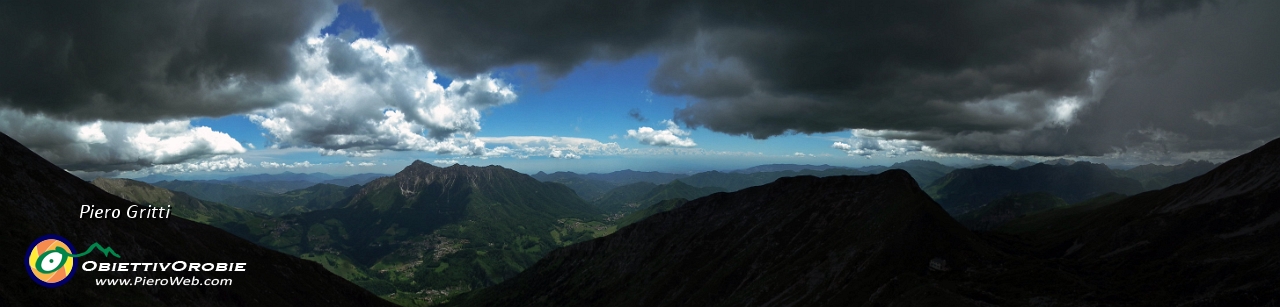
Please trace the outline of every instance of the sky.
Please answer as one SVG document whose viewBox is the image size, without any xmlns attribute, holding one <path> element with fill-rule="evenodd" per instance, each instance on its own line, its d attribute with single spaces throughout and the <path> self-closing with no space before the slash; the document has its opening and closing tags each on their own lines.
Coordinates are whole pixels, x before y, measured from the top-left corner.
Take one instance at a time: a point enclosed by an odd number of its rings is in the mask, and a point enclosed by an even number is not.
<svg viewBox="0 0 1280 307">
<path fill-rule="evenodd" d="M 528 173 L 543 171 L 605 172 L 625 169 L 674 172 L 738 169 L 763 164 L 886 165 L 914 158 L 960 166 L 1065 157 L 1124 167 L 1147 163 L 1176 164 L 1192 158 L 1221 162 L 1280 136 L 1280 2 L 1272 1 L 1107 1 L 928 1 L 797 3 L 761 1 L 668 0 L 584 3 L 577 1 L 370 1 L 68 1 L 63 2 L 4 2 L 0 8 L 0 74 L 0 130 L 61 167 L 83 177 L 164 174 L 194 178 L 277 172 L 394 173 L 415 159 L 435 164 L 500 165 Z"/>
</svg>

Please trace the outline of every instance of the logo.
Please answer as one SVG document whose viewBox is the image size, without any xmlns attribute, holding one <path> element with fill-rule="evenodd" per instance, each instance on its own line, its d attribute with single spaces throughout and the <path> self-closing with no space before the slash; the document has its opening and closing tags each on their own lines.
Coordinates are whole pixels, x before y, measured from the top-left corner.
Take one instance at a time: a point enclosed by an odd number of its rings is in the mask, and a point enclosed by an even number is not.
<svg viewBox="0 0 1280 307">
<path fill-rule="evenodd" d="M 34 241 L 29 249 L 28 269 L 30 277 L 37 283 L 46 287 L 53 288 L 65 284 L 75 273 L 75 258 L 83 256 L 95 250 L 101 250 L 104 255 L 108 256 L 121 257 L 110 248 L 104 248 L 95 242 L 85 252 L 76 254 L 73 246 L 63 237 L 51 234 L 43 236 Z"/>
</svg>

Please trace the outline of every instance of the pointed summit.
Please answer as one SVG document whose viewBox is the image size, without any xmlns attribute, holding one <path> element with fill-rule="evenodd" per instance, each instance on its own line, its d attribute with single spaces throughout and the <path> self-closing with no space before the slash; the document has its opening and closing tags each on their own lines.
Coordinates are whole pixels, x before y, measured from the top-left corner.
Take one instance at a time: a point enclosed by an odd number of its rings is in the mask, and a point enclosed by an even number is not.
<svg viewBox="0 0 1280 307">
<path fill-rule="evenodd" d="M 443 168 L 420 161 L 415 161 L 394 175 L 377 179 L 363 186 L 345 205 L 335 209 L 310 212 L 298 218 L 298 229 L 325 229 L 334 236 L 307 236 L 297 239 L 303 243 L 288 248 L 303 248 L 300 252 L 348 257 L 355 266 L 366 269 L 396 267 L 414 274 L 414 284 L 397 285 L 397 291 L 416 292 L 426 289 L 444 289 L 461 285 L 474 288 L 484 287 L 508 277 L 531 265 L 548 252 L 563 245 L 592 238 L 593 228 L 569 229 L 566 225 L 600 218 L 600 212 L 583 201 L 564 185 L 541 182 L 527 175 L 499 166 L 478 166 L 455 165 Z"/>
</svg>

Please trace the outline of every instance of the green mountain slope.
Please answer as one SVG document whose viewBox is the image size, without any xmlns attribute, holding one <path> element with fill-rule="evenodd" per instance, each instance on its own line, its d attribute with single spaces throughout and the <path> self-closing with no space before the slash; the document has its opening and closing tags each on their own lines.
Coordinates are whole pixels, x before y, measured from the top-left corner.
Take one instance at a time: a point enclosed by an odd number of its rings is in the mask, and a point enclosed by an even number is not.
<svg viewBox="0 0 1280 307">
<path fill-rule="evenodd" d="M 640 201 L 645 198 L 644 196 L 659 185 L 647 182 L 637 182 L 624 185 L 611 189 L 592 202 L 592 203 L 603 212 L 608 213 L 625 212 L 634 211 L 642 205 Z"/>
<path fill-rule="evenodd" d="M 607 227 L 599 210 L 583 201 L 571 190 L 560 184 L 544 183 L 526 175 L 497 166 L 475 167 L 457 165 L 442 169 L 417 160 L 397 174 L 372 181 L 354 194 L 347 203 L 335 208 L 279 217 L 277 231 L 262 237 L 259 242 L 277 249 L 319 261 L 327 267 L 392 300 L 405 305 L 427 304 L 460 292 L 495 284 L 520 272 L 555 248 L 603 235 Z"/>
</svg>

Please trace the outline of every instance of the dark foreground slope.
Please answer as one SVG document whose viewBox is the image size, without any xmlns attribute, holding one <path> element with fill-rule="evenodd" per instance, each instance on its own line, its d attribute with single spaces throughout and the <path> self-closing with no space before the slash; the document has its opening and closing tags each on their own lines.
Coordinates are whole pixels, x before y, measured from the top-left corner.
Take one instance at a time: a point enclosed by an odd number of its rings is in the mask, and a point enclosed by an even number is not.
<svg viewBox="0 0 1280 307">
<path fill-rule="evenodd" d="M 1038 254 L 1072 261 L 1081 268 L 1080 274 L 1106 283 L 1112 291 L 1101 292 L 1103 298 L 1113 302 L 1170 306 L 1175 305 L 1242 306 L 1277 305 L 1280 301 L 1280 228 L 1280 139 L 1223 164 L 1206 174 L 1161 190 L 1139 194 L 1106 206 L 1078 214 L 1067 214 L 1055 219 L 1044 219 L 1039 227 L 1020 233 Z"/>
<path fill-rule="evenodd" d="M 154 306 L 177 305 L 221 306 L 312 305 L 316 306 L 359 305 L 377 306 L 390 304 L 349 282 L 330 273 L 317 264 L 263 248 L 214 227 L 178 218 L 141 220 L 127 219 L 78 219 L 80 206 L 86 204 L 105 209 L 126 209 L 132 203 L 109 194 L 73 176 L 41 158 L 7 136 L 0 133 L 0 184 L 0 257 L 5 262 L 0 267 L 0 303 L 21 306 Z M 78 253 L 95 242 L 112 248 L 121 258 L 107 258 L 96 252 L 76 261 L 123 262 L 247 262 L 246 272 L 98 272 L 77 270 L 66 285 L 51 289 L 40 286 L 28 277 L 27 267 L 21 259 L 27 259 L 29 245 L 38 238 L 48 233 L 65 237 Z M 191 278 L 231 278 L 234 284 L 225 286 L 96 286 L 94 280 L 100 278 L 167 278 L 173 276 Z"/>
<path fill-rule="evenodd" d="M 1007 302 L 996 295 L 948 281 L 948 274 L 982 274 L 995 262 L 1007 262 L 1006 257 L 986 245 L 941 210 L 903 170 L 890 170 L 879 175 L 781 178 L 777 182 L 736 192 L 712 194 L 623 228 L 612 235 L 559 249 L 507 282 L 475 292 L 453 303 L 464 306 L 736 306 L 759 305 L 796 306 L 841 306 L 911 302 L 917 304 Z M 946 259 L 954 272 L 929 272 L 928 265 L 933 257 Z"/>
</svg>

